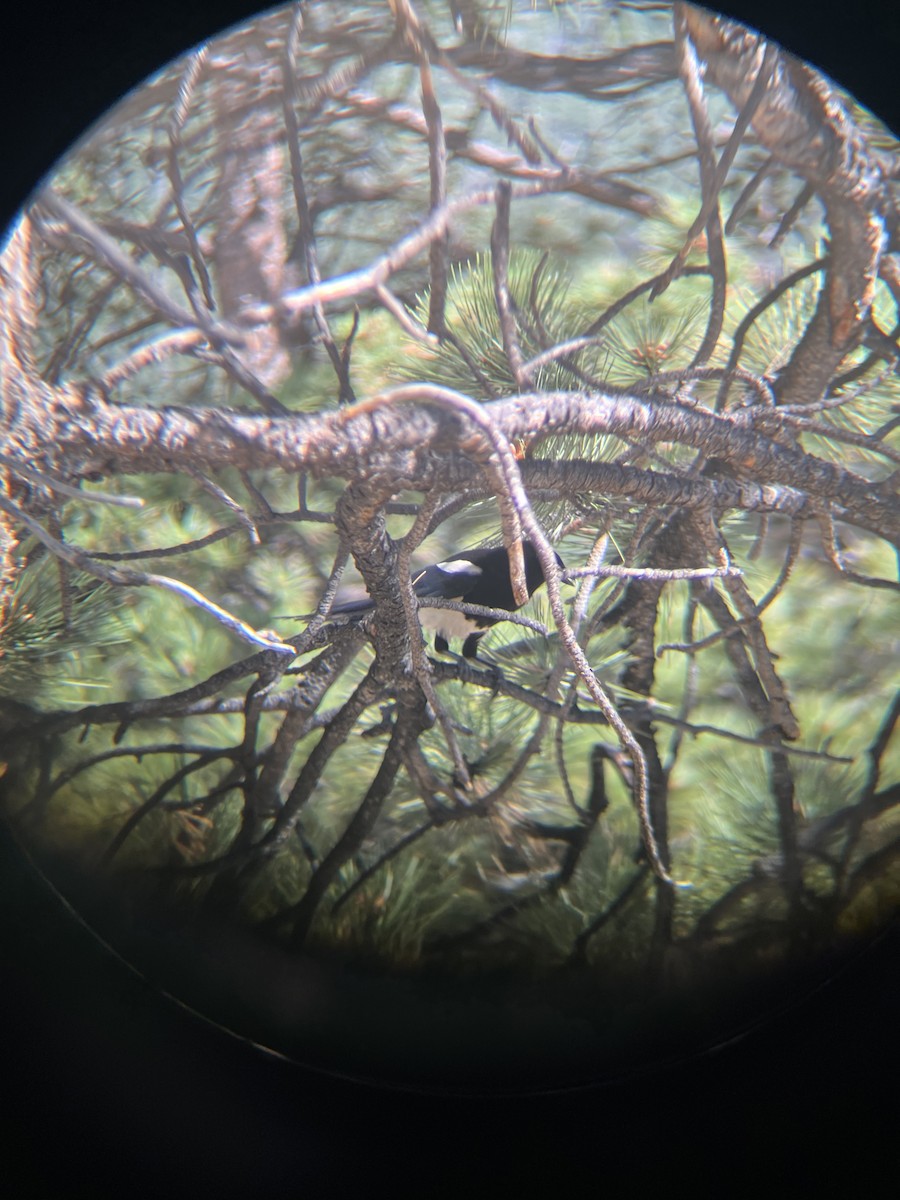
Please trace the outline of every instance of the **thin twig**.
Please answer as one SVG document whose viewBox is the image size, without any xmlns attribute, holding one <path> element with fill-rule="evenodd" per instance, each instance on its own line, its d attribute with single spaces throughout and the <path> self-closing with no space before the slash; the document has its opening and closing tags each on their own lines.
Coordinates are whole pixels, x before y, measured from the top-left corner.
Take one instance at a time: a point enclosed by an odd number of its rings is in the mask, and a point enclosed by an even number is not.
<svg viewBox="0 0 900 1200">
<path fill-rule="evenodd" d="M 172 190 L 173 200 L 187 240 L 192 262 L 200 281 L 205 305 L 210 312 L 215 309 L 210 278 L 199 244 L 196 229 L 187 207 L 184 194 L 185 190 L 179 162 L 179 155 L 182 149 L 182 134 L 198 79 L 208 59 L 208 45 L 203 45 L 190 56 L 178 85 L 178 91 L 169 126 L 169 152 L 167 158 L 167 167 Z"/>
<path fill-rule="evenodd" d="M 19 459 L 0 452 L 0 461 L 16 474 L 54 492 L 80 500 L 134 509 L 144 508 L 146 502 L 143 498 L 82 489 L 68 484 L 46 472 L 27 465 Z"/>
<path fill-rule="evenodd" d="M 240 524 L 247 530 L 252 544 L 260 545 L 260 536 L 254 520 L 244 508 L 219 485 L 195 468 L 188 466 L 185 470 L 189 476 L 199 483 L 202 488 L 237 516 Z"/>
<path fill-rule="evenodd" d="M 294 657 L 296 652 L 292 645 L 258 632 L 184 582 L 165 576 L 117 568 L 108 568 L 85 553 L 52 536 L 40 523 L 9 500 L 0 495 L 0 509 L 24 525 L 60 560 L 110 584 L 130 586 L 156 586 L 174 592 L 207 612 L 221 624 L 251 644 Z"/>
</svg>

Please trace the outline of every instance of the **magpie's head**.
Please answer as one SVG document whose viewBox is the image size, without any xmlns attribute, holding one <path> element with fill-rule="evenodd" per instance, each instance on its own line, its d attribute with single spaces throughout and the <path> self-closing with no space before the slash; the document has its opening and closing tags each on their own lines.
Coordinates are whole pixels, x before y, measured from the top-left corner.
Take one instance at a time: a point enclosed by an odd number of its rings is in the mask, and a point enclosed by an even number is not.
<svg viewBox="0 0 900 1200">
<path fill-rule="evenodd" d="M 530 541 L 523 541 L 523 556 L 527 589 L 530 597 L 545 581 L 544 570 L 534 546 Z M 565 565 L 559 554 L 554 552 L 556 563 L 560 570 L 565 570 Z"/>
</svg>

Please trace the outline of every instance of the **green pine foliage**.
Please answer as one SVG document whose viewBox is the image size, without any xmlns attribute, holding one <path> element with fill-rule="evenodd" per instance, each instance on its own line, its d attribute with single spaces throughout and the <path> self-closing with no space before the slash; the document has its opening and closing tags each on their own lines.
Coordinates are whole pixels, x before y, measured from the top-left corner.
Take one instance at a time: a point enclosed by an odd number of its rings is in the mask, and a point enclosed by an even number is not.
<svg viewBox="0 0 900 1200">
<path fill-rule="evenodd" d="M 62 703 L 73 700 L 73 689 L 81 688 L 92 669 L 98 669 L 105 650 L 123 645 L 126 635 L 122 624 L 121 599 L 111 587 L 79 573 L 61 572 L 55 560 L 38 551 L 31 564 L 19 574 L 0 622 L 0 695 L 22 700 L 40 696 L 46 702 L 53 698 Z M 95 686 L 104 689 L 101 666 Z"/>
<path fill-rule="evenodd" d="M 454 340 L 444 337 L 434 349 L 414 344 L 396 374 L 401 381 L 425 377 L 483 401 L 516 394 L 519 390 L 508 365 L 496 304 L 491 253 L 485 252 L 452 268 L 448 285 L 446 325 Z M 551 262 L 549 255 L 527 246 L 511 253 L 507 280 L 514 308 L 516 333 L 526 362 L 575 337 L 589 323 L 588 310 L 574 295 L 571 276 L 563 263 Z M 535 370 L 534 390 L 546 391 L 563 390 L 580 386 L 582 372 L 597 374 L 604 358 L 601 347 L 592 347 L 555 360 Z M 430 295 L 426 290 L 417 300 L 415 313 L 422 326 L 427 323 Z"/>
</svg>

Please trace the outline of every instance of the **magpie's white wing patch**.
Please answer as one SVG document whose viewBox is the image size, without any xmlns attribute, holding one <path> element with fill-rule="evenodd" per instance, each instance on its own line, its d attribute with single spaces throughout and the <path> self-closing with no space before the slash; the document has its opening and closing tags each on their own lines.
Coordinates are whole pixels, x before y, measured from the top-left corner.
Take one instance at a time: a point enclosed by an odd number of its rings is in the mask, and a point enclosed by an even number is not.
<svg viewBox="0 0 900 1200">
<path fill-rule="evenodd" d="M 466 575 L 473 578 L 479 576 L 483 573 L 482 569 L 470 561 L 465 559 L 454 559 L 441 562 L 436 565 L 440 570 L 450 574 L 455 574 Z"/>
</svg>

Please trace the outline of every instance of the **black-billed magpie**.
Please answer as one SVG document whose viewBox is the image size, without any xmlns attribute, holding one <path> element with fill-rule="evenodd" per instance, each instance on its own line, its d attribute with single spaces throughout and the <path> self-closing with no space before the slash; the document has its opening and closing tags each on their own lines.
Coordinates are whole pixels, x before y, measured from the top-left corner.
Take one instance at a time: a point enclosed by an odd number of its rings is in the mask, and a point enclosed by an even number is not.
<svg viewBox="0 0 900 1200">
<path fill-rule="evenodd" d="M 426 567 L 413 577 L 413 590 L 420 599 L 443 599 L 512 612 L 517 610 L 510 575 L 508 552 L 504 546 L 490 548 L 478 548 L 461 551 L 449 559 Z M 498 622 L 494 619 L 441 608 L 420 608 L 420 621 L 423 627 L 435 632 L 434 649 L 439 653 L 447 653 L 450 639 L 464 639 L 462 654 L 467 659 L 476 659 L 478 643 L 488 629 Z M 530 597 L 545 581 L 543 569 L 534 546 L 530 541 L 522 541 L 526 586 Z M 362 615 L 372 610 L 375 604 L 369 599 L 336 604 L 331 610 L 331 615 L 344 616 Z M 554 556 L 561 570 L 565 567 L 558 554 Z"/>
</svg>

